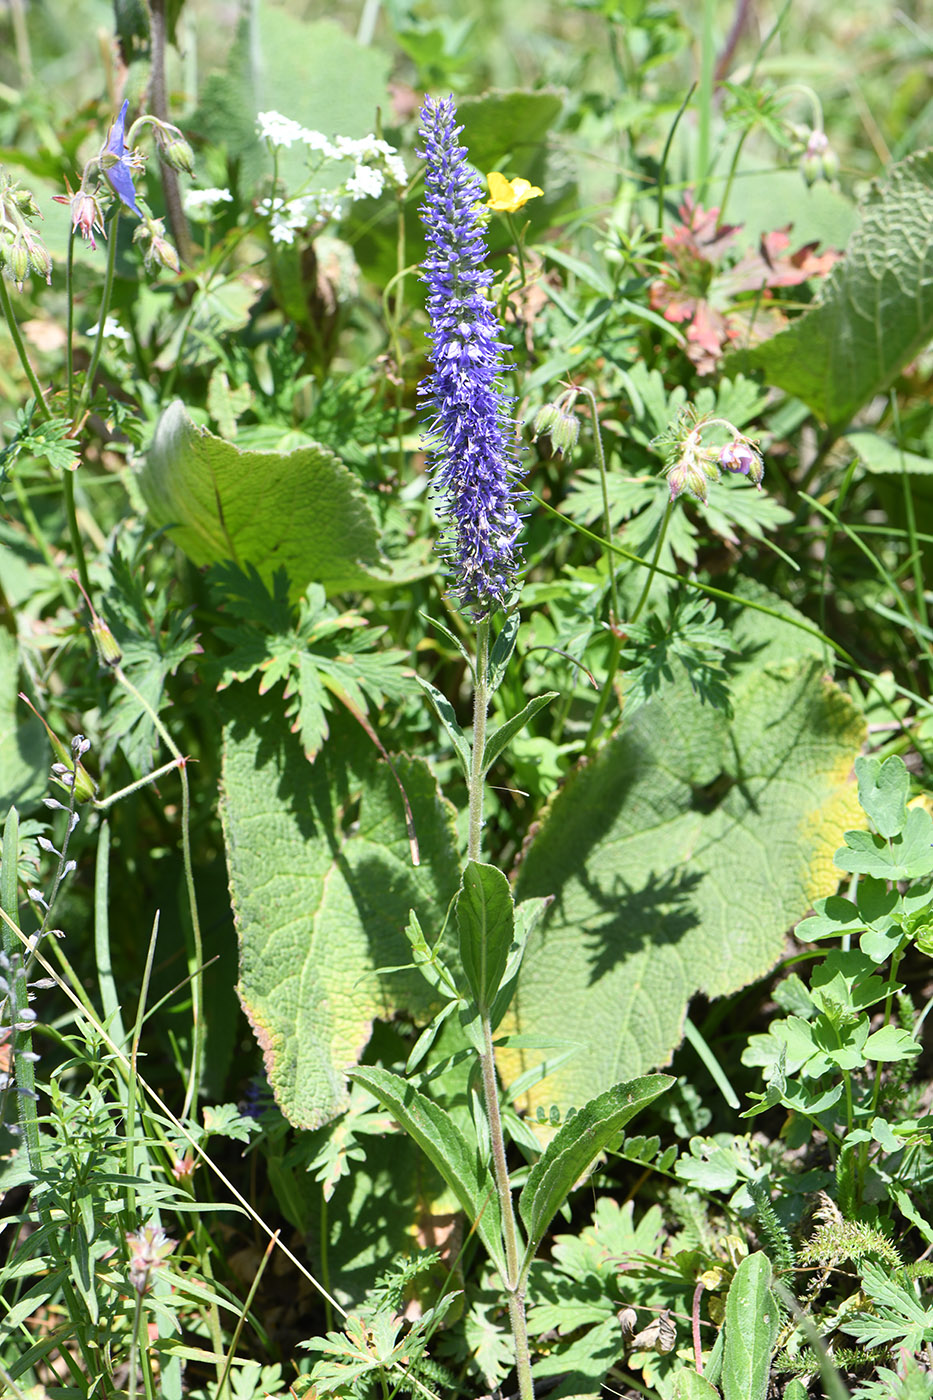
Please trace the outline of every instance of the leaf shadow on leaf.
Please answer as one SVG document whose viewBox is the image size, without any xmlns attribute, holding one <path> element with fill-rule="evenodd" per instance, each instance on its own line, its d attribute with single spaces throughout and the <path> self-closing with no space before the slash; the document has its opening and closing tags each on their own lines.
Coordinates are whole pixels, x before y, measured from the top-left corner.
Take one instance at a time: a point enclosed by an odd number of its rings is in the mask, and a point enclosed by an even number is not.
<svg viewBox="0 0 933 1400">
<path fill-rule="evenodd" d="M 585 930 L 583 940 L 590 966 L 589 980 L 591 985 L 597 982 L 616 965 L 642 949 L 678 943 L 698 924 L 695 907 L 691 907 L 691 900 L 702 878 L 698 873 L 682 871 L 663 876 L 652 874 L 641 888 L 635 888 L 620 878 L 615 881 L 612 890 L 600 889 L 585 870 L 581 875 L 581 884 L 594 903 L 606 910 L 606 919 L 597 926 Z"/>
</svg>

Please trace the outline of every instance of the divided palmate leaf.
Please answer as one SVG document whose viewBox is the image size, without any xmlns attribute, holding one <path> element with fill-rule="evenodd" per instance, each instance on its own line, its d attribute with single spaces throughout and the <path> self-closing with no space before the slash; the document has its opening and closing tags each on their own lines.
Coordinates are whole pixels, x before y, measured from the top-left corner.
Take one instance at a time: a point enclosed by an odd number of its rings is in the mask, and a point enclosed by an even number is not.
<svg viewBox="0 0 933 1400">
<path fill-rule="evenodd" d="M 400 1077 L 378 1067 L 362 1066 L 352 1071 L 352 1078 L 372 1093 L 422 1149 L 456 1196 L 500 1273 L 505 1274 L 505 1261 L 503 1256 L 500 1207 L 491 1174 L 480 1162 L 476 1145 L 471 1146 L 447 1112 Z"/>
<path fill-rule="evenodd" d="M 275 570 L 285 569 L 293 601 L 312 582 L 319 582 L 328 593 L 377 587 L 389 577 L 388 561 L 380 554 L 377 521 L 355 475 L 328 449 L 315 445 L 287 453 L 244 451 L 193 423 L 179 400 L 164 409 L 137 481 L 154 525 L 171 527 L 173 539 L 198 566 L 229 559 L 244 569 L 252 563 L 270 588 Z"/>
<path fill-rule="evenodd" d="M 850 700 L 825 676 L 822 658 L 799 654 L 811 644 L 785 624 L 748 613 L 730 623 L 740 663 L 732 680 L 734 721 L 700 703 L 685 681 L 666 688 L 644 705 L 589 765 L 577 770 L 553 800 L 518 872 L 516 899 L 552 895 L 554 900 L 529 942 L 504 1032 L 571 1039 L 585 1048 L 529 1092 L 525 1102 L 530 1111 L 556 1103 L 563 1113 L 628 1075 L 637 1075 L 665 1063 L 680 1039 L 687 1005 L 692 995 L 723 996 L 767 973 L 782 954 L 786 932 L 820 897 L 834 892 L 839 878 L 832 858 L 843 832 L 862 820 L 851 771 L 865 728 Z M 507 1084 L 540 1062 L 544 1052 L 499 1049 L 498 1063 Z"/>
<path fill-rule="evenodd" d="M 835 429 L 842 429 L 866 401 L 887 386 L 901 368 L 933 338 L 933 150 L 918 152 L 892 166 L 881 181 L 873 186 L 862 210 L 862 223 L 853 236 L 842 261 L 834 267 L 823 288 L 819 303 L 780 333 L 742 356 L 742 361 L 763 369 L 767 382 L 803 400 L 816 416 Z"/>
<path fill-rule="evenodd" d="M 549 1225 L 575 1185 L 634 1116 L 676 1082 L 668 1075 L 650 1075 L 617 1085 L 588 1103 L 562 1126 L 533 1167 L 519 1199 L 519 1210 L 528 1234 L 526 1264 L 532 1259 Z"/>
<path fill-rule="evenodd" d="M 402 1008 L 428 1021 L 440 1002 L 416 969 L 382 977 L 376 969 L 412 963 L 404 931 L 412 908 L 432 944 L 457 886 L 458 856 L 452 816 L 424 762 L 399 758 L 394 765 L 410 801 L 422 864 L 412 867 L 402 799 L 391 771 L 359 728 L 339 713 L 332 721 L 332 739 L 311 765 L 278 711 L 240 685 L 220 696 L 224 714 L 221 810 L 240 953 L 239 996 L 263 1050 L 268 1078 L 284 1115 L 296 1126 L 319 1127 L 347 1107 L 346 1071 L 358 1061 L 376 1018 L 389 1019 Z"/>
</svg>

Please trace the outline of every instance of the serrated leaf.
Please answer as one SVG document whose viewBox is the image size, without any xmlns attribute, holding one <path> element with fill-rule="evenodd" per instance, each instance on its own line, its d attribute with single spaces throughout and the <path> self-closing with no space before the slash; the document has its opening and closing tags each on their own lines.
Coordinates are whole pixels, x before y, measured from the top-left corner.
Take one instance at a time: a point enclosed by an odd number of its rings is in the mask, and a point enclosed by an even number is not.
<svg viewBox="0 0 933 1400">
<path fill-rule="evenodd" d="M 664 1063 L 680 1039 L 687 1002 L 696 992 L 717 998 L 761 977 L 782 955 L 787 928 L 839 883 L 832 855 L 838 836 L 860 812 L 849 775 L 864 734 L 863 721 L 845 695 L 825 677 L 822 659 L 770 660 L 789 651 L 786 626 L 755 616 L 756 662 L 733 673 L 734 721 L 701 704 L 683 682 L 649 701 L 585 768 L 574 773 L 552 801 L 519 869 L 515 897 L 553 894 L 554 900 L 528 947 L 505 1030 L 542 1035 L 548 1030 L 587 1047 L 530 1094 L 526 1106 L 572 1105 L 613 1082 L 621 1064 L 637 1074 Z M 503 1049 L 497 1057 L 507 1084 L 542 1057 Z M 741 655 L 743 625 L 730 625 Z"/>
<path fill-rule="evenodd" d="M 454 1192 L 470 1223 L 476 1230 L 495 1266 L 505 1277 L 505 1262 L 502 1247 L 500 1207 L 491 1173 L 480 1162 L 475 1144 L 471 1147 L 451 1117 L 442 1108 L 400 1077 L 378 1067 L 364 1066 L 352 1070 L 351 1077 L 369 1091 L 392 1115 L 419 1146 Z"/>
<path fill-rule="evenodd" d="M 772 1350 L 779 1330 L 780 1316 L 777 1303 L 771 1291 L 772 1276 L 771 1265 L 764 1253 L 756 1252 L 742 1260 L 730 1286 L 726 1302 L 725 1336 L 721 1382 L 725 1400 L 765 1400 L 768 1390 Z"/>
<path fill-rule="evenodd" d="M 221 811 L 229 867 L 231 895 L 240 948 L 239 996 L 264 1052 L 267 1075 L 281 1109 L 295 1126 L 318 1127 L 347 1107 L 345 1068 L 356 1063 L 368 1040 L 373 1020 L 404 1010 L 427 1021 L 438 1008 L 439 999 L 415 969 L 382 979 L 378 967 L 407 965 L 412 960 L 404 929 L 413 908 L 431 944 L 455 891 L 459 861 L 452 816 L 424 762 L 398 758 L 394 763 L 409 799 L 420 846 L 421 866 L 412 867 L 402 799 L 392 774 L 353 720 L 334 718 L 335 738 L 309 766 L 280 715 L 259 697 L 238 686 L 222 696 L 224 718 Z M 348 825 L 344 806 L 358 797 L 360 807 Z"/>
<path fill-rule="evenodd" d="M 848 245 L 845 258 L 835 265 L 823 286 L 819 303 L 782 332 L 742 356 L 742 362 L 763 369 L 766 381 L 803 400 L 815 415 L 832 428 L 841 429 L 867 400 L 886 387 L 904 364 L 925 347 L 933 332 L 933 151 L 920 151 L 890 167 L 882 181 L 873 185 L 861 211 L 861 223 Z"/>
<path fill-rule="evenodd" d="M 903 473 L 922 475 L 933 475 L 933 460 L 905 450 L 889 439 L 867 430 L 857 430 L 845 434 L 845 441 L 851 445 L 866 468 L 874 474 L 899 476 Z"/>
<path fill-rule="evenodd" d="M 379 551 L 377 522 L 356 475 L 323 447 L 305 447 L 289 453 L 245 452 L 193 423 L 181 402 L 176 400 L 161 415 L 137 481 L 154 524 L 169 527 L 176 542 L 198 566 L 230 559 L 243 568 L 253 564 L 269 587 L 276 569 L 286 570 L 293 600 L 314 580 L 331 593 L 355 588 L 368 589 L 389 577 L 387 562 Z"/>
<path fill-rule="evenodd" d="M 519 1211 L 528 1233 L 526 1264 L 533 1258 L 548 1226 L 575 1185 L 630 1120 L 675 1082 L 669 1075 L 653 1075 L 619 1084 L 591 1100 L 561 1127 L 532 1168 L 519 1199 Z"/>
<path fill-rule="evenodd" d="M 463 873 L 456 908 L 460 937 L 461 962 L 480 1015 L 487 1012 L 499 989 L 506 967 L 514 935 L 513 901 L 507 877 L 495 866 L 469 861 Z"/>
<path fill-rule="evenodd" d="M 891 755 L 883 761 L 873 756 L 860 756 L 855 763 L 860 803 L 881 836 L 889 838 L 900 834 L 907 820 L 907 803 L 910 781 L 906 765 L 899 755 Z"/>
<path fill-rule="evenodd" d="M 487 735 L 483 753 L 483 773 L 485 774 L 509 744 L 512 738 L 528 725 L 533 717 L 558 697 L 559 693 L 549 691 L 533 699 L 518 713 Z"/>
</svg>

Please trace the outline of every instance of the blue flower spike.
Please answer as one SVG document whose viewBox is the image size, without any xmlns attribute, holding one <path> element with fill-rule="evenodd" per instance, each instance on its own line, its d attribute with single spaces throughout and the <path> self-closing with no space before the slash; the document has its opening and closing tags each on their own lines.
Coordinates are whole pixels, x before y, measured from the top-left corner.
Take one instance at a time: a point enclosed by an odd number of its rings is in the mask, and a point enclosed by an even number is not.
<svg viewBox="0 0 933 1400">
<path fill-rule="evenodd" d="M 132 210 L 140 219 L 144 217 L 137 204 L 132 172 L 143 169 L 142 159 L 132 150 L 127 149 L 124 138 L 126 116 L 129 103 L 125 100 L 118 115 L 112 124 L 106 145 L 101 154 L 101 168 L 109 184 L 122 203 Z"/>
<path fill-rule="evenodd" d="M 429 245 L 421 276 L 427 285 L 433 370 L 418 390 L 427 407 L 426 437 L 433 488 L 443 499 L 439 510 L 446 524 L 440 547 L 453 577 L 452 588 L 465 612 L 475 621 L 483 621 L 514 594 L 521 561 L 521 548 L 516 542 L 523 524 L 519 509 L 525 498 L 519 486 L 514 447 L 509 445 L 513 399 L 504 395 L 497 381 L 506 365 L 505 347 L 498 337 L 498 319 L 488 291 L 493 275 L 485 266 L 487 251 L 482 214 L 484 186 L 466 162 L 467 151 L 458 145 L 455 102 L 427 97 L 422 108 L 420 133 L 425 161 L 425 200 L 419 209 Z"/>
</svg>

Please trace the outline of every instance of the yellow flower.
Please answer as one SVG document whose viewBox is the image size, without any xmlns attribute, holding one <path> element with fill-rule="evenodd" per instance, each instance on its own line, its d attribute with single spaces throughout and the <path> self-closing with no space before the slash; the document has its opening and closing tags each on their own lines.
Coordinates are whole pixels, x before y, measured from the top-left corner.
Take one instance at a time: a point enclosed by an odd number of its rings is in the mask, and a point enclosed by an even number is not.
<svg viewBox="0 0 933 1400">
<path fill-rule="evenodd" d="M 530 199 L 543 195 L 543 190 L 530 184 L 526 179 L 518 178 L 510 181 L 498 171 L 493 171 L 486 176 L 491 196 L 487 207 L 498 212 L 514 213 L 523 207 Z"/>
</svg>

